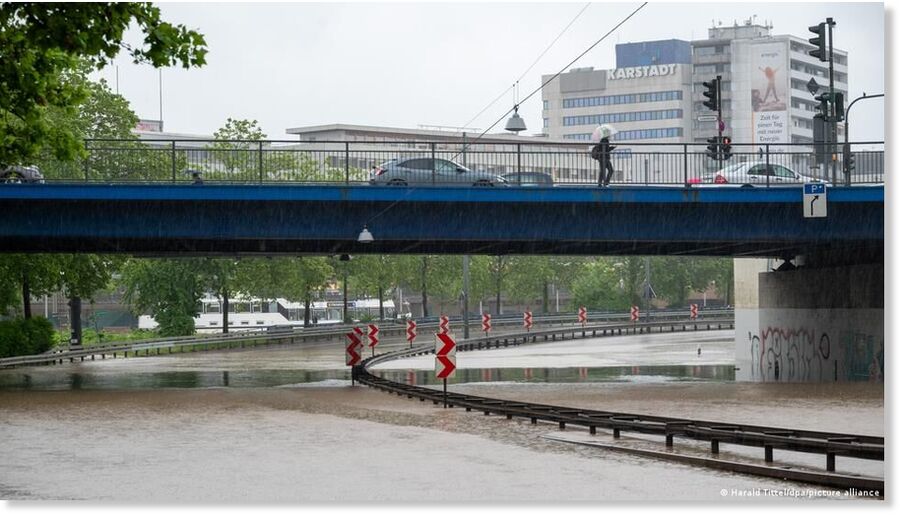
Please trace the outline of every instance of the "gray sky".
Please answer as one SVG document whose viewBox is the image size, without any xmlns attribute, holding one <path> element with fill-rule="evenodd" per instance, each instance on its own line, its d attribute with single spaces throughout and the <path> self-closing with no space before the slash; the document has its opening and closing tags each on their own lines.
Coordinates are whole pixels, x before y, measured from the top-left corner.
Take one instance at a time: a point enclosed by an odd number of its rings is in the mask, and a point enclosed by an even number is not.
<svg viewBox="0 0 900 516">
<path fill-rule="evenodd" d="M 363 4 L 275 3 L 161 3 L 164 18 L 202 31 L 209 46 L 208 65 L 199 69 L 163 69 L 163 116 L 166 131 L 210 134 L 229 117 L 257 119 L 270 139 L 287 138 L 286 127 L 344 123 L 414 128 L 420 125 L 460 126 L 466 123 L 509 86 L 513 84 L 585 5 L 581 3 L 367 3 Z M 807 27 L 832 16 L 836 20 L 835 45 L 849 52 L 849 97 L 884 92 L 884 5 L 880 3 L 666 3 L 651 3 L 573 66 L 615 67 L 615 43 L 670 39 L 705 39 L 713 19 L 727 25 L 756 16 L 756 22 L 771 20 L 774 33 L 808 37 Z M 520 98 L 539 87 L 541 74 L 555 73 L 641 4 L 637 3 L 593 3 L 520 82 Z M 159 115 L 158 72 L 147 66 L 136 66 L 120 55 L 118 65 L 118 87 L 140 117 L 154 119 Z M 880 100 L 860 101 L 852 110 L 851 139 L 883 140 L 885 104 Z M 514 105 L 511 91 L 470 125 L 484 130 Z M 539 92 L 519 108 L 531 134 L 541 131 L 541 104 Z M 98 73 L 116 89 L 116 67 L 110 67 Z"/>
</svg>

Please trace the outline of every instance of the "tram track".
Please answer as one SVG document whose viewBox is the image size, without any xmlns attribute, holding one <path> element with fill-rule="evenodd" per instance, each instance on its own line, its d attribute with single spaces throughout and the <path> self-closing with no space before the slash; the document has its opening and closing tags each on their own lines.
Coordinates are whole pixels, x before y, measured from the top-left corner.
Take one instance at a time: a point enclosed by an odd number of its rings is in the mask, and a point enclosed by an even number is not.
<svg viewBox="0 0 900 516">
<path fill-rule="evenodd" d="M 621 439 L 622 433 L 657 435 L 665 437 L 665 451 L 644 450 L 583 440 L 554 439 L 572 444 L 591 446 L 746 474 L 791 480 L 836 488 L 875 491 L 884 497 L 884 479 L 838 472 L 836 468 L 837 456 L 884 462 L 884 437 L 873 436 L 668 417 L 543 404 L 449 392 L 391 381 L 368 371 L 370 366 L 401 358 L 434 353 L 434 345 L 427 344 L 394 351 L 366 359 L 353 368 L 352 377 L 364 385 L 401 396 L 448 407 L 482 412 L 486 416 L 494 415 L 529 420 L 532 424 L 551 423 L 563 430 L 570 426 L 588 429 L 589 435 L 596 435 L 598 429 L 611 431 L 613 440 Z M 634 333 L 696 331 L 733 328 L 733 320 L 722 319 L 716 321 L 666 322 L 559 328 L 534 332 L 469 339 L 458 343 L 460 352 L 519 346 L 538 342 L 599 337 Z M 825 470 L 776 465 L 774 457 L 775 450 L 825 455 Z M 764 465 L 754 464 L 752 460 L 723 460 L 719 458 L 722 444 L 764 449 Z M 706 457 L 675 452 L 675 438 L 710 443 Z"/>
</svg>

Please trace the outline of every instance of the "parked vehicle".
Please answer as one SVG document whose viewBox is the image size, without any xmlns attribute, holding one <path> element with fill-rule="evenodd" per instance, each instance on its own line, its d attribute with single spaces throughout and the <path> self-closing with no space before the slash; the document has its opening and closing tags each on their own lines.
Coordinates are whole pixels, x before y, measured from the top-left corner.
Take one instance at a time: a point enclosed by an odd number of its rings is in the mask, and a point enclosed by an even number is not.
<svg viewBox="0 0 900 516">
<path fill-rule="evenodd" d="M 782 165 L 755 161 L 748 161 L 729 165 L 713 174 L 703 176 L 700 182 L 706 184 L 729 185 L 745 187 L 751 187 L 757 185 L 773 185 L 796 184 L 815 182 L 824 182 L 820 179 L 797 173 Z"/>
<path fill-rule="evenodd" d="M 552 175 L 540 172 L 515 172 L 511 173 L 508 173 L 501 176 L 510 186 L 542 186 L 544 187 L 553 186 L 553 180 Z"/>
<path fill-rule="evenodd" d="M 443 184 L 482 186 L 501 186 L 506 185 L 506 181 L 501 177 L 491 173 L 472 170 L 464 166 L 449 160 L 425 158 L 406 158 L 390 160 L 370 170 L 370 184 L 399 186 L 414 185 Z"/>
<path fill-rule="evenodd" d="M 38 167 L 34 166 L 25 166 L 13 165 L 0 167 L 0 183 L 44 183 L 44 178 Z"/>
</svg>

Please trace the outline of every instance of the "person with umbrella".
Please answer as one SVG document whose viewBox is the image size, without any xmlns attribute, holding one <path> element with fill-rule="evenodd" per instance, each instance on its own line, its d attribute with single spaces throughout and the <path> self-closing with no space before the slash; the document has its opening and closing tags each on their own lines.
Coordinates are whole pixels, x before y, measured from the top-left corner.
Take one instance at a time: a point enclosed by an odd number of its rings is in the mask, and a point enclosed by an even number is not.
<svg viewBox="0 0 900 516">
<path fill-rule="evenodd" d="M 592 140 L 598 143 L 591 149 L 591 157 L 599 162 L 600 166 L 600 171 L 598 181 L 598 186 L 608 186 L 614 172 L 611 163 L 611 151 L 616 147 L 610 144 L 609 138 L 617 132 L 611 125 L 605 124 L 601 124 L 592 132 Z"/>
</svg>

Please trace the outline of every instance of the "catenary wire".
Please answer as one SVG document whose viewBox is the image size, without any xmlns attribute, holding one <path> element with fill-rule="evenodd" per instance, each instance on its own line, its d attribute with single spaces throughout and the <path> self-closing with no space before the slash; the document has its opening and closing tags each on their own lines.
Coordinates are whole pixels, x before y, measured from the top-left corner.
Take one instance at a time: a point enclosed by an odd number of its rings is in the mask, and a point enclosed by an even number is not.
<svg viewBox="0 0 900 516">
<path fill-rule="evenodd" d="M 516 85 L 540 60 L 575 22 L 591 4 L 590 2 L 585 5 L 556 37 L 520 76 L 515 82 L 500 94 L 470 120 L 465 124 L 461 126 L 465 128 L 485 112 L 489 109 L 507 93 L 516 86 Z"/>
<path fill-rule="evenodd" d="M 621 26 L 646 6 L 648 2 L 644 2 L 614 26 L 605 34 L 584 51 L 539 86 L 516 104 L 513 108 L 508 110 L 491 125 L 470 142 L 465 143 L 463 147 L 452 159 L 457 156 L 483 136 L 505 118 L 513 111 L 517 109 L 519 105 L 527 100 L 560 75 L 568 68 L 589 52 L 613 33 Z"/>
</svg>

